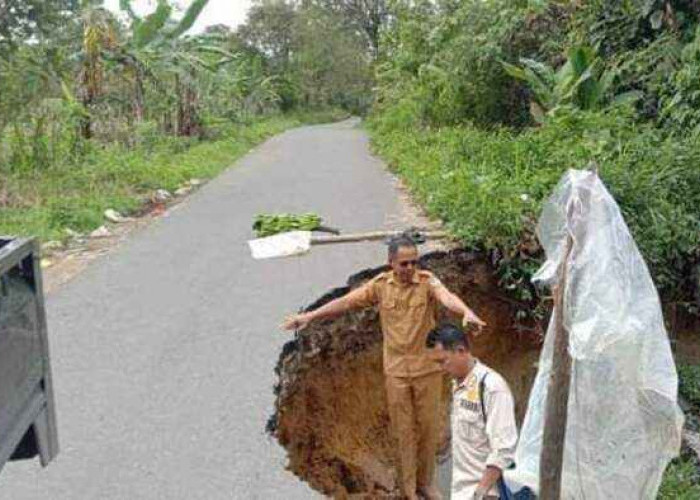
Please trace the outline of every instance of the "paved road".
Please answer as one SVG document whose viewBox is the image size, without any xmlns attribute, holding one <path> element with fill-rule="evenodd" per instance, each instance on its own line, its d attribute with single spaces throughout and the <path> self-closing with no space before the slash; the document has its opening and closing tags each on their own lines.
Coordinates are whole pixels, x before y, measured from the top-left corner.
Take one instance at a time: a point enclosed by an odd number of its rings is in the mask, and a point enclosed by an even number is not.
<svg viewBox="0 0 700 500">
<path fill-rule="evenodd" d="M 348 231 L 381 227 L 399 208 L 391 178 L 368 152 L 366 135 L 351 122 L 297 129 L 269 140 L 217 179 L 209 183 L 170 214 L 139 233 L 48 298 L 48 312 L 62 452 L 55 464 L 42 471 L 35 462 L 8 463 L 0 477 L 0 498 L 9 500 L 196 499 L 303 499 L 317 496 L 285 469 L 283 449 L 264 435 L 264 425 L 272 406 L 273 367 L 285 336 L 275 328 L 285 313 L 311 301 L 355 271 L 384 261 L 384 249 L 376 243 L 320 248 L 304 258 L 258 262 L 251 260 L 246 243 L 253 214 L 263 211 L 313 211 L 327 215 L 330 222 Z"/>
</svg>

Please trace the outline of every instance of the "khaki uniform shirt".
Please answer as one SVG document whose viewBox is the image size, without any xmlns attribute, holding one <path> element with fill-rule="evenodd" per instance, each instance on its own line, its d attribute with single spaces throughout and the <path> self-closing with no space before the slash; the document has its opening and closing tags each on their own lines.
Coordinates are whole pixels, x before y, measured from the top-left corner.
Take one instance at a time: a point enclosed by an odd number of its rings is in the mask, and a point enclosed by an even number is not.
<svg viewBox="0 0 700 500">
<path fill-rule="evenodd" d="M 452 487 L 452 500 L 472 500 L 474 494 L 487 466 L 494 466 L 504 471 L 512 466 L 517 442 L 517 429 L 515 421 L 513 397 L 505 380 L 496 372 L 478 361 L 470 373 L 461 383 L 456 384 L 453 399 L 452 422 L 453 470 Z M 486 376 L 483 397 L 486 416 L 485 423 L 479 393 L 480 381 Z M 499 497 L 498 489 L 495 485 L 487 494 Z"/>
<path fill-rule="evenodd" d="M 392 271 L 383 273 L 363 285 L 354 293 L 351 302 L 351 307 L 368 307 L 374 305 L 379 305 L 380 320 L 384 338 L 383 348 L 384 370 L 387 375 L 399 377 L 416 377 L 440 371 L 439 365 L 427 356 L 426 340 L 429 332 L 436 326 L 437 304 L 433 291 L 435 287 L 442 286 L 440 282 L 431 272 L 416 269 L 411 283 L 405 284 L 401 283 Z"/>
</svg>

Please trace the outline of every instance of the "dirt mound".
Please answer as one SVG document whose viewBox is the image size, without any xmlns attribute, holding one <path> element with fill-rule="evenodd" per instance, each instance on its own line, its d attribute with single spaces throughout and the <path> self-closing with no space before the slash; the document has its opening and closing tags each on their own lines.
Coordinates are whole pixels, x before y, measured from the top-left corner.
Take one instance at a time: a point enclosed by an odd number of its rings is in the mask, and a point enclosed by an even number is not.
<svg viewBox="0 0 700 500">
<path fill-rule="evenodd" d="M 268 429 L 288 452 L 290 470 L 317 490 L 334 498 L 399 498 L 396 479 L 396 447 L 389 433 L 389 423 L 382 371 L 382 339 L 377 310 L 369 309 L 352 313 L 334 320 L 312 325 L 284 346 L 276 370 L 279 380 L 275 390 L 277 396 L 275 413 L 268 423 Z M 488 260 L 481 254 L 459 250 L 428 254 L 421 259 L 422 268 L 431 270 L 454 292 L 461 296 L 489 325 L 485 333 L 474 341 L 474 351 L 479 358 L 500 372 L 508 381 L 516 397 L 516 412 L 520 420 L 524 414 L 527 396 L 535 374 L 540 341 L 540 324 L 525 330 L 516 321 L 517 311 L 529 307 L 503 295 Z M 350 278 L 347 286 L 333 290 L 306 309 L 312 310 L 345 293 L 386 269 L 382 267 L 363 271 Z M 448 445 L 449 435 L 447 423 L 450 383 L 445 380 L 443 447 Z"/>
</svg>

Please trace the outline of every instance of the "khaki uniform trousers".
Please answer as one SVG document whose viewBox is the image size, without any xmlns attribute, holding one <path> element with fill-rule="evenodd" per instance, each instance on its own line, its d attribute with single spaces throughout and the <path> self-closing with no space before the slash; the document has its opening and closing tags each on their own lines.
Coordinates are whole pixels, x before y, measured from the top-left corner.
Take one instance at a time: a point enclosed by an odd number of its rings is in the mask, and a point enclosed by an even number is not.
<svg viewBox="0 0 700 500">
<path fill-rule="evenodd" d="M 397 442 L 401 473 L 400 480 L 404 495 L 415 495 L 417 488 L 432 486 L 435 477 L 436 459 L 439 444 L 440 430 L 439 413 L 443 387 L 443 375 L 439 372 L 416 377 L 396 377 L 386 374 L 386 388 L 392 432 Z"/>
</svg>

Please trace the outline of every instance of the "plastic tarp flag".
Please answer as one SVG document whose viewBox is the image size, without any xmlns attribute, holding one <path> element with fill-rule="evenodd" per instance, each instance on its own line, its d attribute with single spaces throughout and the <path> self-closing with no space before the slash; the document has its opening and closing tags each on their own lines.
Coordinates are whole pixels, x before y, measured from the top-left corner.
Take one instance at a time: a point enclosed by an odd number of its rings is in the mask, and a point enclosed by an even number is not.
<svg viewBox="0 0 700 500">
<path fill-rule="evenodd" d="M 279 257 L 284 257 L 303 254 L 309 251 L 311 246 L 311 231 L 293 231 L 248 241 L 253 258 L 258 259 L 265 259 Z"/>
<path fill-rule="evenodd" d="M 572 362 L 561 494 L 561 499 L 655 499 L 666 465 L 680 451 L 683 415 L 677 403 L 677 375 L 657 293 L 647 268 L 615 201 L 596 174 L 589 171 L 569 170 L 563 177 L 543 210 L 538 227 L 538 235 L 548 258 L 533 280 L 540 283 L 556 286 L 570 235 L 572 243 L 564 289 L 563 323 L 570 336 L 569 352 Z M 516 468 L 505 477 L 516 488 L 521 485 L 539 491 L 539 468 L 548 382 L 552 365 L 555 317 L 548 328 L 516 455 Z"/>
</svg>

